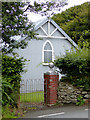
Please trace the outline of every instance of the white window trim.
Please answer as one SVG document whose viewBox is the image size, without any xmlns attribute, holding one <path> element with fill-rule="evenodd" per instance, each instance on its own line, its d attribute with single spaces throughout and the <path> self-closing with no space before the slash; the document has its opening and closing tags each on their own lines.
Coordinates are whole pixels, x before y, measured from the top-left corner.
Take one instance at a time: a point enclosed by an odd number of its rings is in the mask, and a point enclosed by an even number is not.
<svg viewBox="0 0 90 120">
<path fill-rule="evenodd" d="M 52 51 L 52 60 L 54 63 L 54 49 L 52 43 L 48 40 L 46 40 L 43 45 L 42 52 L 42 64 L 45 65 L 49 65 L 49 63 L 44 63 L 44 51 Z M 47 42 L 49 42 L 51 46 L 52 50 L 44 50 L 44 48 Z"/>
</svg>

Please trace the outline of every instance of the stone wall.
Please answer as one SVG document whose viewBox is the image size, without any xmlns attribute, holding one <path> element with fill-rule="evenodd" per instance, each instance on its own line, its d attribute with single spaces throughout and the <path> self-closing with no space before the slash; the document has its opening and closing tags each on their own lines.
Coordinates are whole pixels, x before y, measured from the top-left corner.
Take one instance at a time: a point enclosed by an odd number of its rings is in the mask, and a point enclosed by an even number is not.
<svg viewBox="0 0 90 120">
<path fill-rule="evenodd" d="M 60 80 L 58 88 L 58 101 L 57 102 L 61 104 L 75 103 L 77 103 L 77 98 L 80 96 L 82 96 L 85 102 L 88 98 L 88 93 L 87 92 L 82 90 L 82 88 L 80 88 L 78 89 L 69 83 L 65 82 L 61 82 Z"/>
</svg>

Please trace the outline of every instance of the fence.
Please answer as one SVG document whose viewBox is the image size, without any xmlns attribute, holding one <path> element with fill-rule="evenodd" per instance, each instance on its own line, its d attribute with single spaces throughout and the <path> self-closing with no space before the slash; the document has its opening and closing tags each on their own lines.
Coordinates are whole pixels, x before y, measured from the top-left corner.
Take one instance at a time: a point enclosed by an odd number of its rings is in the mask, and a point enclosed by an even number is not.
<svg viewBox="0 0 90 120">
<path fill-rule="evenodd" d="M 22 80 L 20 84 L 20 101 L 23 102 L 38 103 L 44 102 L 44 80 L 42 79 L 33 79 L 35 80 L 31 79 L 27 79 L 29 80 Z"/>
</svg>

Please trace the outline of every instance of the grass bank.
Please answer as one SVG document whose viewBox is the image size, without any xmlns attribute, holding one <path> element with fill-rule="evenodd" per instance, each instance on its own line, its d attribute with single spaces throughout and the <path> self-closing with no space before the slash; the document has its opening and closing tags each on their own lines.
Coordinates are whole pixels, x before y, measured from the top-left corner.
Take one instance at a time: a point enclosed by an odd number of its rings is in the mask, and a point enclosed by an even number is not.
<svg viewBox="0 0 90 120">
<path fill-rule="evenodd" d="M 7 105 L 2 107 L 2 120 L 4 120 L 5 118 L 5 120 L 9 118 L 18 118 L 22 116 L 23 116 L 23 115 L 22 111 L 16 108 L 12 108 L 12 106 L 11 106 L 7 104 Z"/>
</svg>

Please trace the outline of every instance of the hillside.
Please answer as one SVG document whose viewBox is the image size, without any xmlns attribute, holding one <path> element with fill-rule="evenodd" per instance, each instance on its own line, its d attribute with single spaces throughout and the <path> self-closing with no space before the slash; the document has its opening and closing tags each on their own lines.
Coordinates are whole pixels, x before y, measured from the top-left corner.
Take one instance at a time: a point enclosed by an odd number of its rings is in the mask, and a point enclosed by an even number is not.
<svg viewBox="0 0 90 120">
<path fill-rule="evenodd" d="M 90 14 L 88 13 L 89 11 L 89 3 L 87 2 L 81 5 L 75 6 L 70 8 L 65 11 L 64 11 L 60 14 L 61 13 L 57 14 L 55 14 L 52 18 L 68 35 L 77 43 L 81 43 L 81 45 L 83 41 L 88 41 L 89 43 L 90 37 L 89 39 L 90 32 L 89 25 L 90 27 L 89 17 L 90 19 Z"/>
</svg>

